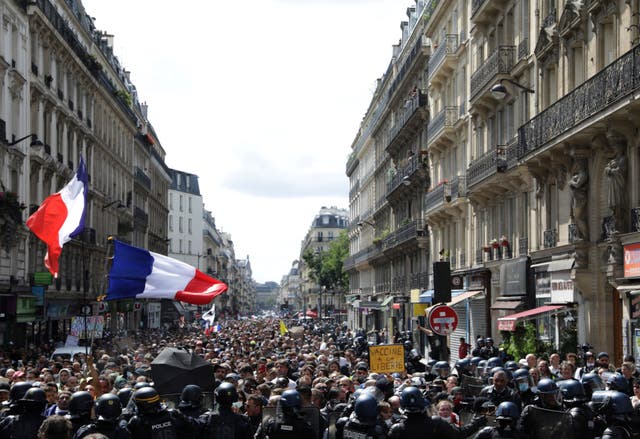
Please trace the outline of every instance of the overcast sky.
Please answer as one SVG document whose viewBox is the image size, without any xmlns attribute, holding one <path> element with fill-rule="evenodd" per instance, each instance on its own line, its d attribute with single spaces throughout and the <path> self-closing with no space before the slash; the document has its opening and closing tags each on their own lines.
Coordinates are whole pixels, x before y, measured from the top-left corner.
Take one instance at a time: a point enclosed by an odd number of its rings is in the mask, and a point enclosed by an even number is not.
<svg viewBox="0 0 640 439">
<path fill-rule="evenodd" d="M 82 0 L 89 15 L 95 18 L 96 27 L 114 35 L 114 52 L 131 76 L 141 100 L 149 105 L 149 117 L 166 152 L 167 166 L 198 175 L 205 208 L 212 211 L 219 229 L 232 235 L 237 259 L 250 258 L 254 279 L 259 282 L 280 281 L 299 256 L 301 242 L 322 205 L 348 208 L 348 181 L 344 169 L 360 122 L 370 102 L 377 78 L 381 77 L 391 60 L 392 46 L 401 38 L 400 22 L 407 19 L 406 10 L 413 0 L 255 0 L 233 1 L 212 0 L 173 2 L 162 0 Z"/>
</svg>

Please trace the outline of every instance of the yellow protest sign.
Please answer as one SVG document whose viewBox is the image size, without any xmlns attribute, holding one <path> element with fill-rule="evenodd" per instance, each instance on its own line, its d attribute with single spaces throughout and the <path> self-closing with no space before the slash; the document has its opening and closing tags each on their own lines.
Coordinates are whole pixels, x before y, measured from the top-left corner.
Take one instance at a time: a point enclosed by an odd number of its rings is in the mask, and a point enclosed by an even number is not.
<svg viewBox="0 0 640 439">
<path fill-rule="evenodd" d="M 388 345 L 378 345 L 369 347 L 369 355 L 370 371 L 377 373 L 387 373 L 400 372 L 404 371 L 404 348 L 402 344 L 390 344 Z"/>
</svg>

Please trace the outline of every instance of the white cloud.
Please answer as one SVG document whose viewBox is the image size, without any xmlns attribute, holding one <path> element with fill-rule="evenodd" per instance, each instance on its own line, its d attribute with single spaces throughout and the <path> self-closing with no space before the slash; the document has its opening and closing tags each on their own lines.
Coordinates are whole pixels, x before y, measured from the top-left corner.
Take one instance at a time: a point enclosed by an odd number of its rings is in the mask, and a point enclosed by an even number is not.
<svg viewBox="0 0 640 439">
<path fill-rule="evenodd" d="M 140 100 L 149 104 L 149 117 L 167 153 L 167 166 L 199 175 L 201 192 L 219 227 L 232 234 L 238 259 L 249 255 L 256 281 L 280 280 L 299 256 L 300 243 L 321 206 L 348 207 L 348 182 L 344 170 L 352 142 L 369 103 L 376 79 L 385 72 L 391 57 L 391 46 L 401 38 L 399 25 L 412 1 L 382 0 L 248 0 L 241 2 L 203 1 L 172 2 L 161 0 L 82 0 L 89 15 L 94 16 L 97 28 L 115 34 L 115 53 L 128 71 L 138 91 Z"/>
</svg>

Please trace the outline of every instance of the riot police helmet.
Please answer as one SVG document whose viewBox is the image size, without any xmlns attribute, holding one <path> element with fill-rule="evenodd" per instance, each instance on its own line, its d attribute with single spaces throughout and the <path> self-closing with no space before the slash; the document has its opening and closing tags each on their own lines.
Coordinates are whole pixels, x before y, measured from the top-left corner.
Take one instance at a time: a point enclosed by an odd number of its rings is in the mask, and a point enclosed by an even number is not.
<svg viewBox="0 0 640 439">
<path fill-rule="evenodd" d="M 580 382 L 574 379 L 563 380 L 557 381 L 557 385 L 560 389 L 562 393 L 564 401 L 570 403 L 581 403 L 586 401 L 587 397 L 585 393 L 584 388 Z"/>
<path fill-rule="evenodd" d="M 69 402 L 69 414 L 71 419 L 77 419 L 82 417 L 86 417 L 90 415 L 94 402 L 93 396 L 87 391 L 75 391 L 71 396 Z"/>
<path fill-rule="evenodd" d="M 117 393 L 117 395 L 121 402 L 122 407 L 126 407 L 130 400 L 133 392 L 132 389 L 127 387 L 127 388 L 120 389 Z"/>
<path fill-rule="evenodd" d="M 618 373 L 613 373 L 608 376 L 606 383 L 607 390 L 614 390 L 622 392 L 626 391 L 628 386 L 628 382 L 626 378 L 622 374 Z"/>
<path fill-rule="evenodd" d="M 122 404 L 120 398 L 116 395 L 112 393 L 107 393 L 102 395 L 96 400 L 95 405 L 96 416 L 98 420 L 112 422 L 118 419 L 122 413 Z"/>
<path fill-rule="evenodd" d="M 359 395 L 355 402 L 354 411 L 359 420 L 366 421 L 374 420 L 377 416 L 377 410 L 378 402 L 376 398 L 372 395 L 368 393 L 364 393 Z"/>
<path fill-rule="evenodd" d="M 32 383 L 28 382 L 17 382 L 12 385 L 10 390 L 9 397 L 9 401 L 14 402 L 18 400 L 22 399 L 29 389 L 32 388 Z"/>
<path fill-rule="evenodd" d="M 403 412 L 408 413 L 423 413 L 426 409 L 428 405 L 427 401 L 424 397 L 420 389 L 414 386 L 410 386 L 403 389 L 400 396 L 400 402 Z"/>
<path fill-rule="evenodd" d="M 227 382 L 223 382 L 216 388 L 215 393 L 215 399 L 217 403 L 221 406 L 225 407 L 229 407 L 238 400 L 238 395 L 235 386 L 232 384 Z"/>
<path fill-rule="evenodd" d="M 280 399 L 280 404 L 283 409 L 300 409 L 302 405 L 302 401 L 300 393 L 296 390 L 291 389 L 283 392 Z"/>
<path fill-rule="evenodd" d="M 518 370 L 519 368 L 519 367 L 518 363 L 512 360 L 511 361 L 507 361 L 504 365 L 505 369 L 510 370 L 512 373 Z"/>
<path fill-rule="evenodd" d="M 502 360 L 498 357 L 492 357 L 487 360 L 487 362 L 486 367 L 490 369 L 494 368 L 495 367 L 502 367 L 504 366 Z"/>
<path fill-rule="evenodd" d="M 633 407 L 631 403 L 631 399 L 625 394 L 621 392 L 613 390 L 606 390 L 604 391 L 595 391 L 592 396 L 590 406 L 596 413 L 608 416 L 621 418 L 625 417 L 633 412 Z"/>
<path fill-rule="evenodd" d="M 515 421 L 519 418 L 520 414 L 520 410 L 516 404 L 510 401 L 505 401 L 500 403 L 497 408 L 495 414 L 497 420 L 508 420 Z"/>
<path fill-rule="evenodd" d="M 200 386 L 195 384 L 188 384 L 183 388 L 180 401 L 178 405 L 179 408 L 200 408 L 202 401 L 203 394 L 202 390 Z"/>
<path fill-rule="evenodd" d="M 158 392 L 153 388 L 153 387 L 147 386 L 149 387 L 144 387 L 135 391 L 133 395 L 133 399 L 136 405 L 138 412 L 142 414 L 154 414 L 160 412 L 162 408 L 162 406 Z"/>
</svg>

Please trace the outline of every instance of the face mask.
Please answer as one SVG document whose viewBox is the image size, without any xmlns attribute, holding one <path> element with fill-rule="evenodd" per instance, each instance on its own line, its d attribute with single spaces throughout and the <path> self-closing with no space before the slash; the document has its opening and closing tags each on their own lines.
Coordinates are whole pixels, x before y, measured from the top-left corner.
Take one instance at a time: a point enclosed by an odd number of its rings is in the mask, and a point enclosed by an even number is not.
<svg viewBox="0 0 640 439">
<path fill-rule="evenodd" d="M 392 425 L 392 420 L 390 419 L 388 419 L 384 421 L 387 426 L 391 427 Z"/>
<path fill-rule="evenodd" d="M 523 392 L 529 389 L 529 385 L 525 382 L 523 382 L 518 384 L 518 388 L 520 392 Z"/>
<path fill-rule="evenodd" d="M 594 367 L 595 363 L 593 362 L 587 362 L 587 366 L 590 367 Z"/>
</svg>

